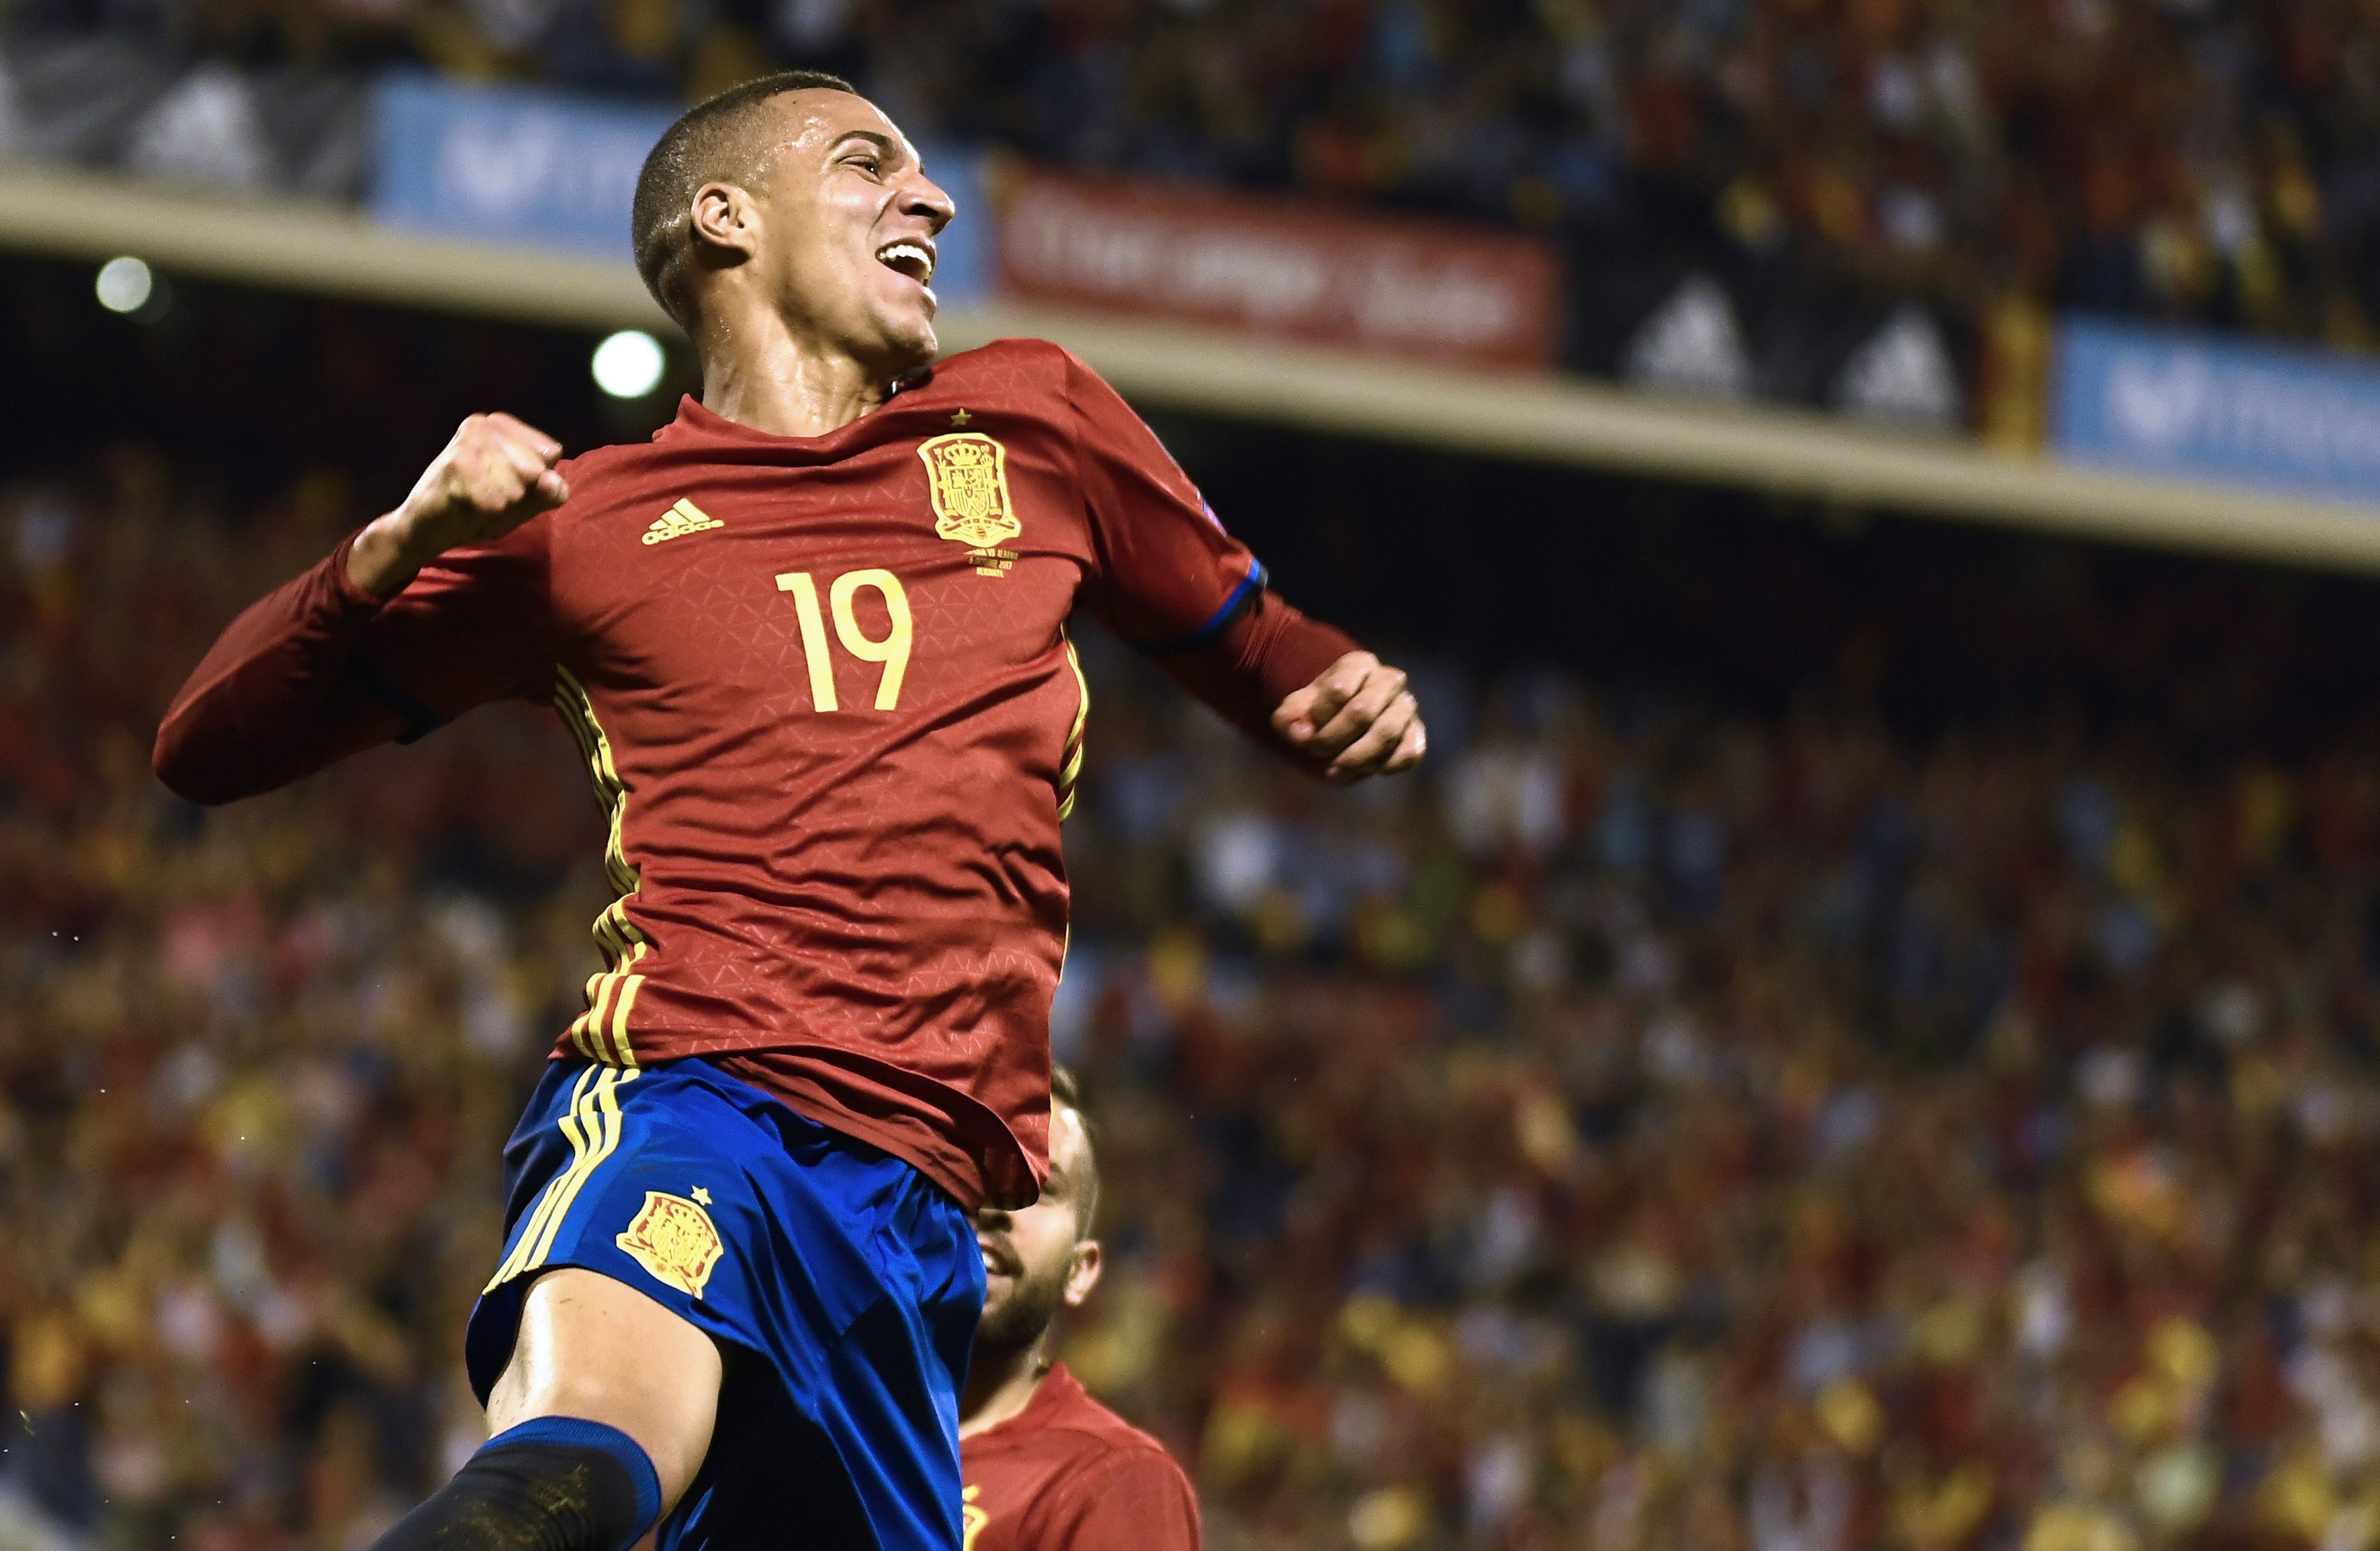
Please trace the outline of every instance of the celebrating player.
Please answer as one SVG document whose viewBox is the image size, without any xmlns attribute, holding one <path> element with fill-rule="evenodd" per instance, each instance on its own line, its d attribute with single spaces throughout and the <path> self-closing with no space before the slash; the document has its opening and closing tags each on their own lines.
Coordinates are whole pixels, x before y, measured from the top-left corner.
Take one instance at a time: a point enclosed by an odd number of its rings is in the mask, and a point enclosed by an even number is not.
<svg viewBox="0 0 2380 1551">
<path fill-rule="evenodd" d="M 990 1286 L 959 1408 L 966 1525 L 965 1551 L 1198 1551 L 1199 1523 L 1196 1498 L 1182 1471 L 1158 1443 L 1093 1400 L 1067 1370 L 1048 1357 L 1049 1333 L 1060 1309 L 1079 1307 L 1096 1287 L 1102 1268 L 1100 1244 L 1091 1235 L 1099 1186 L 1095 1147 L 1071 1074 L 1060 1066 L 1051 1072 L 1050 1171 L 1038 1202 L 1014 1211 L 987 1206 L 977 1221 Z"/>
<path fill-rule="evenodd" d="M 507 1149 L 507 1245 L 467 1329 L 466 1364 L 497 1436 L 381 1545 L 613 1551 L 660 1525 L 660 1545 L 818 1545 L 950 1548 L 962 1540 L 956 1397 L 986 1284 L 971 1213 L 1030 1204 L 1048 1166 L 1048 1020 L 1068 910 L 1059 834 L 1080 770 L 1087 695 L 1062 625 L 1079 603 L 1227 716 L 1338 781 L 1408 768 L 1425 736 L 1402 675 L 1281 602 L 1147 429 L 1099 379 L 1055 345 L 1009 340 L 935 364 L 934 240 L 953 212 L 897 127 L 838 79 L 797 72 L 746 84 L 690 110 L 655 146 L 636 191 L 633 239 L 641 273 L 698 348 L 703 392 L 648 442 L 563 461 L 552 439 L 502 414 L 469 418 L 402 503 L 238 618 L 194 673 L 159 732 L 156 769 L 176 791 L 212 803 L 273 788 L 372 744 L 415 739 L 474 705 L 508 697 L 552 702 L 578 744 L 609 818 L 605 869 L 619 896 L 593 927 L 604 960 Z"/>
</svg>

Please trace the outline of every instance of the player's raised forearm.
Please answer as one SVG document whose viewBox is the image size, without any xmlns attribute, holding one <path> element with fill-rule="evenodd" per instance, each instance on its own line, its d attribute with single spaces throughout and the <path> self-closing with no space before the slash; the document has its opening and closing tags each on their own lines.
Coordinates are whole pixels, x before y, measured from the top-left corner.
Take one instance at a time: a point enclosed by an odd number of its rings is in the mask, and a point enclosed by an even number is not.
<svg viewBox="0 0 2380 1551">
<path fill-rule="evenodd" d="M 333 693 L 356 638 L 376 610 L 375 602 L 343 583 L 349 551 L 346 546 L 244 611 L 226 629 L 176 695 L 159 729 L 152 754 L 152 767 L 166 787 L 193 801 L 213 805 L 268 791 L 329 762 L 362 735 L 361 718 L 383 715 L 375 705 L 335 699 Z"/>
<path fill-rule="evenodd" d="M 407 528 L 397 511 L 373 520 L 358 532 L 346 557 L 346 577 L 359 591 L 381 600 L 396 595 L 434 554 L 418 554 L 407 542 Z"/>
<path fill-rule="evenodd" d="M 566 483 L 554 467 L 563 450 L 558 442 L 511 416 L 501 413 L 468 417 L 399 506 L 366 526 L 347 553 L 347 578 L 359 591 L 384 600 L 402 590 L 425 565 L 451 549 L 501 539 L 540 513 L 564 503 L 569 494 Z"/>
<path fill-rule="evenodd" d="M 1268 589 L 1259 588 L 1220 629 L 1190 648 L 1161 650 L 1151 659 L 1170 678 L 1252 738 L 1277 746 L 1320 774 L 1321 768 L 1282 735 L 1272 721 L 1275 708 L 1359 646 L 1337 628 L 1307 616 Z"/>
<path fill-rule="evenodd" d="M 554 466 L 560 444 L 507 415 L 468 418 L 398 508 L 375 520 L 322 563 L 246 610 L 223 635 L 176 697 L 159 731 L 152 763 L 165 785 L 194 801 L 217 804 L 268 791 L 400 732 L 405 726 L 374 667 L 357 660 L 355 650 L 386 606 L 429 563 L 462 546 L 496 541 L 567 497 L 567 488 Z M 425 642 L 417 631 L 408 655 L 392 662 L 392 670 L 408 679 L 455 677 L 427 659 L 500 655 L 492 641 L 441 637 Z"/>
</svg>

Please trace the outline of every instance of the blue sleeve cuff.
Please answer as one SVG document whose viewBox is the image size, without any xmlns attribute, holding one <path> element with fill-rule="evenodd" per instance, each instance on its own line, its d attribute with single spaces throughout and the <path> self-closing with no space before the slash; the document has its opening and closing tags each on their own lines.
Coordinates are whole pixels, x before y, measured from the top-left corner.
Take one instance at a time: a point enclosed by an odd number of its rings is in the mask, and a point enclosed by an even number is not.
<svg viewBox="0 0 2380 1551">
<path fill-rule="evenodd" d="M 1151 656 L 1176 653 L 1195 648 L 1222 630 L 1266 586 L 1269 576 L 1262 563 L 1252 559 L 1248 574 L 1206 621 L 1185 635 L 1165 640 L 1137 644 L 1137 649 Z"/>
</svg>

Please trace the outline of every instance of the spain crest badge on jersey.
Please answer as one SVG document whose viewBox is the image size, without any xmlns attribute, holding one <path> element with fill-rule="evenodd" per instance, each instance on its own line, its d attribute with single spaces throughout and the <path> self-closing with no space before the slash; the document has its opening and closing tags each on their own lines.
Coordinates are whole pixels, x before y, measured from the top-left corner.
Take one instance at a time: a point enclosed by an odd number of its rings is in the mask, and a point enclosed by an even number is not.
<svg viewBox="0 0 2380 1551">
<path fill-rule="evenodd" d="M 923 442 L 917 450 L 926 467 L 938 536 L 982 551 L 1020 536 L 1021 525 L 1013 507 L 1005 474 L 1005 450 L 1002 443 L 989 436 L 971 431 L 940 435 Z"/>
<path fill-rule="evenodd" d="M 643 1206 L 626 1230 L 615 1236 L 615 1244 L 658 1280 L 698 1299 L 723 1253 L 722 1241 L 708 1213 L 692 1199 L 648 1190 Z"/>
</svg>

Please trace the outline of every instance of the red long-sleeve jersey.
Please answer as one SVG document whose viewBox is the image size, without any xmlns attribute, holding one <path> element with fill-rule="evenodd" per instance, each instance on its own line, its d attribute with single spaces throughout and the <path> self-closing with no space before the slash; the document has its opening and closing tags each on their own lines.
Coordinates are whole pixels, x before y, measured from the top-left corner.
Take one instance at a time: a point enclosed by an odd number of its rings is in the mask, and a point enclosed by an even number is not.
<svg viewBox="0 0 2380 1551">
<path fill-rule="evenodd" d="M 1281 602 L 1153 435 L 1098 376 L 1056 345 L 1009 340 L 947 359 L 859 421 L 816 439 L 770 436 L 722 419 L 691 401 L 648 443 L 601 448 L 564 465 L 572 498 L 497 542 L 446 553 L 386 602 L 352 587 L 346 545 L 236 620 L 182 689 L 159 733 L 154 763 L 170 787 L 211 803 L 273 788 L 368 745 L 413 738 L 475 705 L 507 697 L 552 701 L 579 745 L 610 820 L 605 869 L 620 898 L 594 924 L 604 963 L 556 1051 L 624 1066 L 702 1055 L 820 1121 L 909 1160 L 967 1206 L 1030 1201 L 1046 1171 L 1049 1005 L 1062 966 L 1068 900 L 1059 834 L 1080 768 L 1087 693 L 1063 626 L 1078 603 L 1248 728 L 1354 644 Z"/>
</svg>

